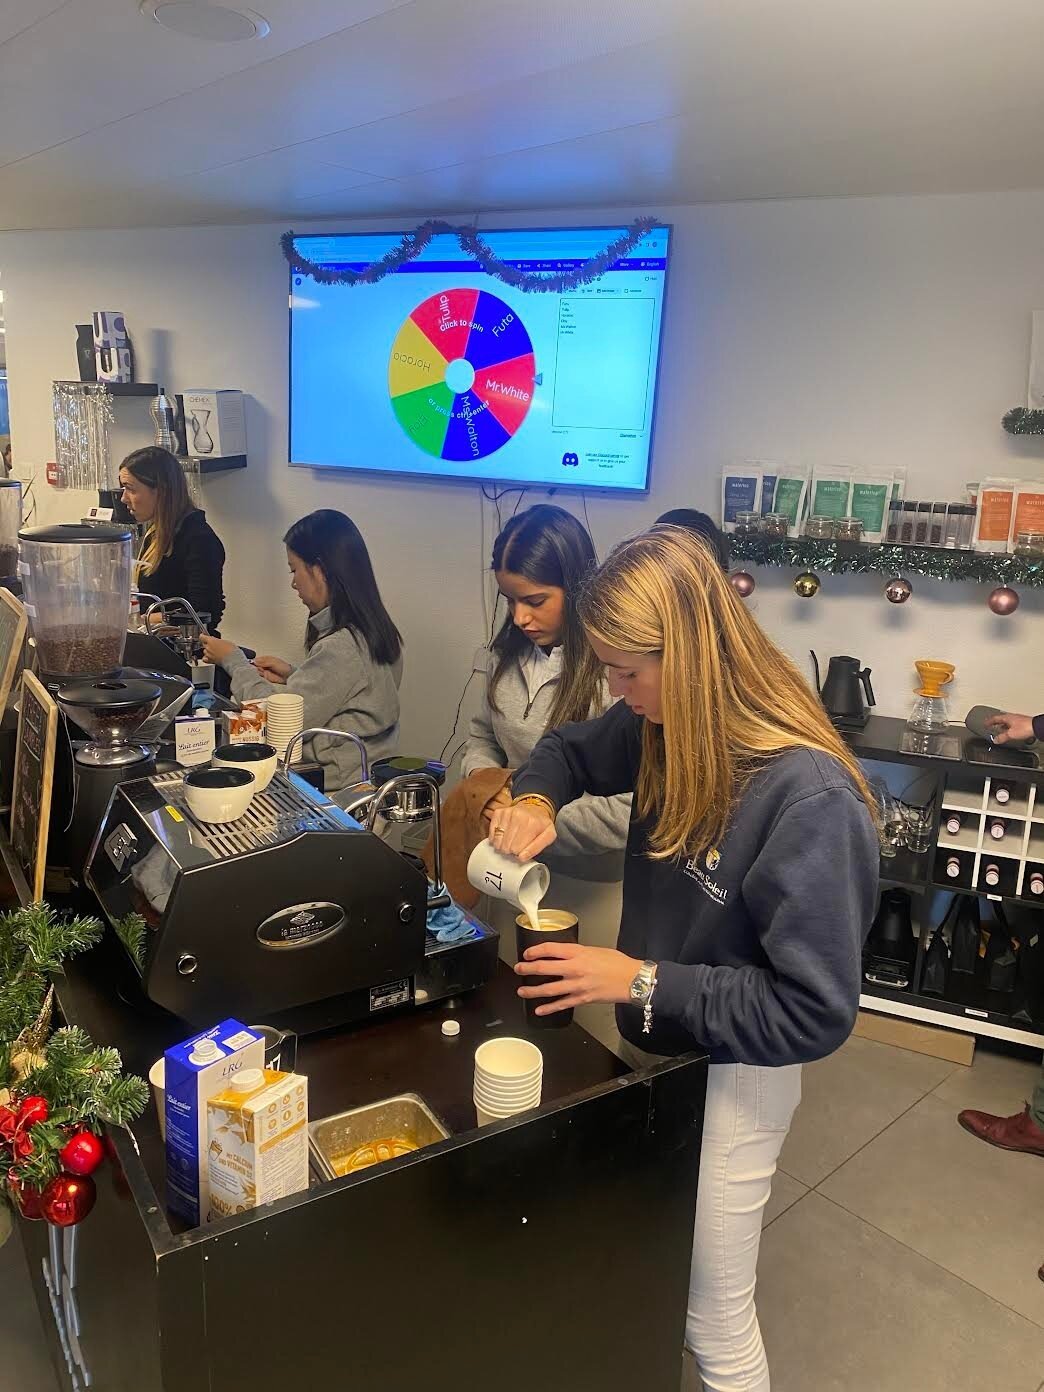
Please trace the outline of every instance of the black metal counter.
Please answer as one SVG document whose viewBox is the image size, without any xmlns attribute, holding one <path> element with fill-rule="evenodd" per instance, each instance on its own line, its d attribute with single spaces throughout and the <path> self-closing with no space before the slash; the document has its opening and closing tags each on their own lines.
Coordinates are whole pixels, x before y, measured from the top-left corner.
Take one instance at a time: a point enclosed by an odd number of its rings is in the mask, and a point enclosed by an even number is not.
<svg viewBox="0 0 1044 1392">
<path fill-rule="evenodd" d="M 19 1225 L 63 1389 L 84 1387 L 83 1376 L 69 1377 L 60 1338 L 79 1347 L 97 1392 L 275 1392 L 287 1388 L 380 1387 L 389 1392 L 455 1392 L 472 1380 L 501 1392 L 570 1392 L 595 1385 L 603 1392 L 677 1392 L 706 1080 L 706 1060 L 694 1054 L 636 1074 L 577 1026 L 531 1034 L 544 1053 L 544 1102 L 538 1111 L 477 1131 L 471 1097 L 474 1049 L 491 1034 L 527 1034 L 513 974 L 501 965 L 494 983 L 456 1002 L 460 1036 L 442 1036 L 443 1006 L 407 1013 L 364 1027 L 301 1040 L 297 1068 L 308 1076 L 313 1119 L 408 1090 L 419 1092 L 453 1131 L 450 1140 L 205 1229 L 175 1230 L 164 1209 L 164 1157 L 154 1110 L 111 1138 L 114 1161 L 98 1172 L 99 1203 L 87 1221 L 62 1237 L 41 1223 Z M 108 939 L 72 966 L 57 990 L 63 1017 L 120 1049 L 127 1066 L 140 1074 L 187 1030 L 170 1016 L 142 1012 L 119 999 L 127 962 Z M 58 1281 L 53 1301 L 44 1279 L 58 1266 L 70 1276 L 64 1306 Z"/>
</svg>

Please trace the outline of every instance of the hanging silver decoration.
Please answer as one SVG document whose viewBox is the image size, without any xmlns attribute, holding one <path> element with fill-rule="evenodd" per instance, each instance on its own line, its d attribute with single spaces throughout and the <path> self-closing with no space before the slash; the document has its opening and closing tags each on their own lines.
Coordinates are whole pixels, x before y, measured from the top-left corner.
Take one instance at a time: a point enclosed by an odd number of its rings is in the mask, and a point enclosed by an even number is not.
<svg viewBox="0 0 1044 1392">
<path fill-rule="evenodd" d="M 53 387 L 53 406 L 58 487 L 91 490 L 116 488 L 109 448 L 109 428 L 114 419 L 111 396 L 103 383 L 54 382 Z"/>
</svg>

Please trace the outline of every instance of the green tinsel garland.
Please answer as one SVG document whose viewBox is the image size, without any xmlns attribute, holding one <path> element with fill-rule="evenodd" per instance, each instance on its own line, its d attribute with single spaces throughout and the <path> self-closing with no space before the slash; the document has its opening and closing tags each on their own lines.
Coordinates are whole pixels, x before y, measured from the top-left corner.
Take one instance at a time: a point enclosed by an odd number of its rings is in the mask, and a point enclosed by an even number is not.
<svg viewBox="0 0 1044 1392">
<path fill-rule="evenodd" d="M 969 551 L 895 545 L 873 545 L 801 538 L 783 540 L 729 535 L 727 539 L 732 561 L 758 565 L 792 567 L 834 574 L 877 574 L 888 577 L 914 575 L 952 582 L 966 581 L 1035 587 L 1044 586 L 1044 557 L 1026 557 L 1003 554 L 988 554 Z"/>
<path fill-rule="evenodd" d="M 1002 419 L 1002 425 L 1006 432 L 1015 435 L 1044 435 L 1044 410 L 1021 407 L 1016 407 L 1007 412 Z"/>
</svg>

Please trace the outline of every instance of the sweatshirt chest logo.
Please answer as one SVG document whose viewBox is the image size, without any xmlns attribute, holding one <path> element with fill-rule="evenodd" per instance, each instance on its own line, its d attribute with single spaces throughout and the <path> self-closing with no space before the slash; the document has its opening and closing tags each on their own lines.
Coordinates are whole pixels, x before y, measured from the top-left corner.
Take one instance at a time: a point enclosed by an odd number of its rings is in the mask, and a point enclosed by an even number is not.
<svg viewBox="0 0 1044 1392">
<path fill-rule="evenodd" d="M 720 905 L 726 905 L 729 890 L 718 883 L 710 872 L 716 870 L 721 861 L 721 855 L 717 847 L 712 847 L 705 854 L 701 865 L 701 857 L 693 857 L 681 863 L 683 873 L 695 882 L 712 901 Z"/>
</svg>

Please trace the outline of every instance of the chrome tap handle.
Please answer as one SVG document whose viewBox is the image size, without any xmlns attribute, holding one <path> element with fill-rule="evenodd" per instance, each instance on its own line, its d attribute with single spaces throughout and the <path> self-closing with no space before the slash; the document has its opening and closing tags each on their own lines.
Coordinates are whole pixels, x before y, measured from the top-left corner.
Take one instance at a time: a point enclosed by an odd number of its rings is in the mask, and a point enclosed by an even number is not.
<svg viewBox="0 0 1044 1392">
<path fill-rule="evenodd" d="M 442 876 L 441 817 L 441 802 L 439 785 L 434 777 L 424 772 L 416 772 L 396 776 L 383 784 L 372 797 L 366 824 L 367 830 L 372 832 L 384 800 L 401 787 L 415 788 L 428 785 L 432 793 L 433 833 L 433 875 L 436 898 L 429 900 L 428 909 L 448 906 L 449 900 Z"/>
<path fill-rule="evenodd" d="M 151 615 L 158 610 L 165 617 L 168 606 L 177 605 L 181 606 L 198 626 L 201 632 L 206 632 L 206 626 L 193 606 L 186 598 L 178 596 L 165 599 L 157 599 L 155 603 L 151 604 L 146 611 L 144 617 L 145 628 L 148 633 L 152 633 Z"/>
<path fill-rule="evenodd" d="M 289 772 L 296 747 L 307 739 L 318 734 L 323 734 L 355 744 L 359 752 L 361 765 L 360 782 L 369 782 L 370 772 L 368 751 L 362 739 L 352 732 L 321 727 L 311 727 L 292 736 L 286 747 L 282 762 L 283 769 Z"/>
</svg>

